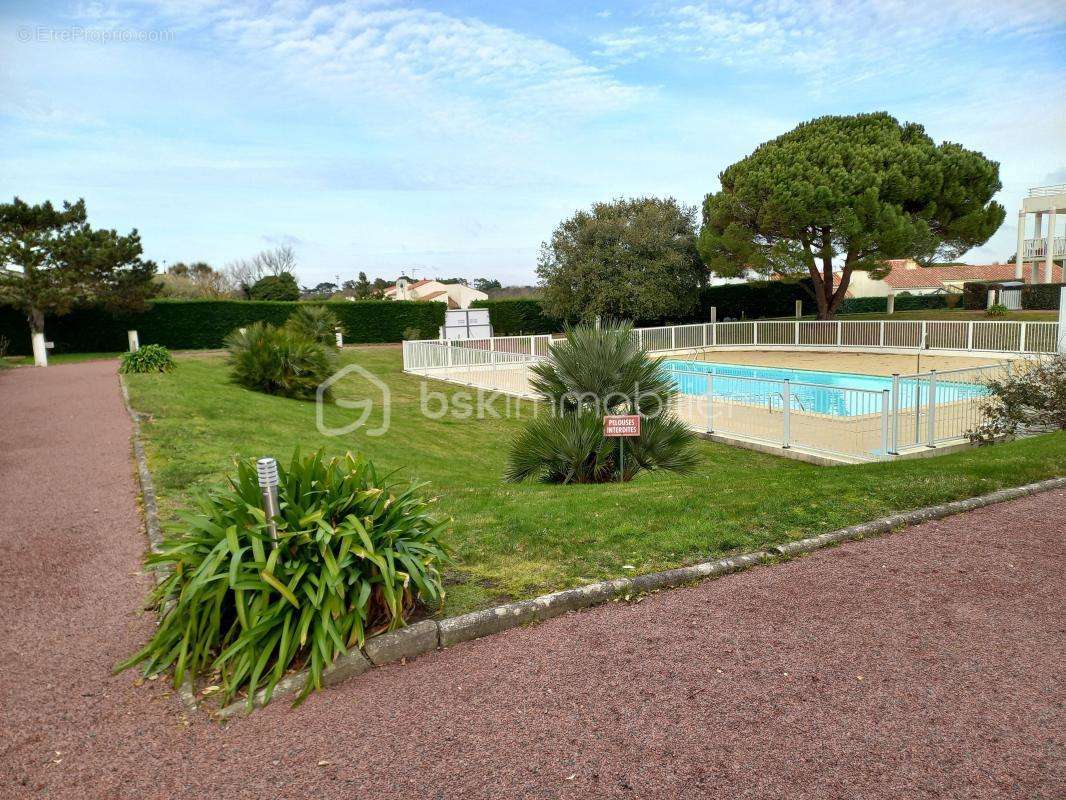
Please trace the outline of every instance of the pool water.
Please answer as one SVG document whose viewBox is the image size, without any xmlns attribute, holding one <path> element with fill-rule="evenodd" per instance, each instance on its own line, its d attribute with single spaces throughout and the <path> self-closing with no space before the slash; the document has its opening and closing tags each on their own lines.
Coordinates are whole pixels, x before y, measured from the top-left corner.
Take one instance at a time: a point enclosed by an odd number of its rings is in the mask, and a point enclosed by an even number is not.
<svg viewBox="0 0 1066 800">
<path fill-rule="evenodd" d="M 892 391 L 892 379 L 888 377 L 848 373 L 673 360 L 665 360 L 662 366 L 673 378 L 680 392 L 687 395 L 705 395 L 709 384 L 714 397 L 736 401 L 761 404 L 780 409 L 783 403 L 783 380 L 790 380 L 791 409 L 837 416 L 856 416 L 881 412 L 885 390 Z M 987 389 L 981 384 L 945 380 L 936 382 L 936 404 L 958 402 L 987 395 Z M 928 405 L 929 382 L 903 378 L 901 382 L 899 404 L 902 409 Z"/>
</svg>

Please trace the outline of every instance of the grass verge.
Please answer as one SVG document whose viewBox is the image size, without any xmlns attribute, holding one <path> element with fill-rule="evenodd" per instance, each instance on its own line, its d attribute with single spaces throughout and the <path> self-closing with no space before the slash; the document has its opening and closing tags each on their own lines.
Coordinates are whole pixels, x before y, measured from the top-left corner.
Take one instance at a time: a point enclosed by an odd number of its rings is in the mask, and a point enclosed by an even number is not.
<svg viewBox="0 0 1066 800">
<path fill-rule="evenodd" d="M 447 616 L 605 578 L 644 573 L 770 545 L 866 521 L 889 513 L 962 498 L 1060 475 L 1066 459 L 1066 432 L 927 459 L 840 467 L 821 467 L 708 442 L 701 443 L 702 463 L 697 473 L 688 477 L 648 474 L 629 484 L 585 486 L 509 485 L 501 481 L 509 438 L 523 425 L 521 418 L 503 418 L 504 398 L 490 405 L 502 418 L 425 417 L 419 410 L 425 395 L 434 409 L 446 397 L 454 403 L 465 389 L 403 374 L 399 349 L 357 348 L 344 350 L 342 361 L 361 365 L 384 381 L 392 393 L 390 430 L 378 438 L 365 433 L 383 421 L 380 401 L 362 429 L 334 438 L 317 431 L 314 404 L 255 393 L 229 383 L 224 362 L 219 356 L 181 357 L 174 373 L 127 376 L 133 407 L 152 416 L 142 427 L 165 526 L 194 488 L 222 479 L 236 458 L 271 454 L 287 460 L 297 445 L 305 451 L 323 448 L 329 455 L 362 450 L 382 469 L 402 469 L 403 476 L 429 481 L 442 513 L 455 518 L 453 539 L 460 564 L 448 577 Z M 334 387 L 338 400 L 377 398 L 377 389 L 365 378 L 351 374 Z M 324 420 L 335 427 L 357 418 L 360 412 L 329 406 Z M 518 408 L 527 419 L 533 407 L 527 402 Z"/>
</svg>

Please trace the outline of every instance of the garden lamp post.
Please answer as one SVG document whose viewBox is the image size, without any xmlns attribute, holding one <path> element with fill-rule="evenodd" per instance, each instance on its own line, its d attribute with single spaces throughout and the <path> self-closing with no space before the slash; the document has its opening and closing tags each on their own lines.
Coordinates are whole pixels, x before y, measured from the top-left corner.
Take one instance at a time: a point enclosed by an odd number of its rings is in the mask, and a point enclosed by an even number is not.
<svg viewBox="0 0 1066 800">
<path fill-rule="evenodd" d="M 278 471 L 276 459 L 270 457 L 264 457 L 257 460 L 256 465 L 259 484 L 261 491 L 265 515 L 272 540 L 277 542 L 277 528 L 276 519 L 280 511 L 278 491 Z"/>
</svg>

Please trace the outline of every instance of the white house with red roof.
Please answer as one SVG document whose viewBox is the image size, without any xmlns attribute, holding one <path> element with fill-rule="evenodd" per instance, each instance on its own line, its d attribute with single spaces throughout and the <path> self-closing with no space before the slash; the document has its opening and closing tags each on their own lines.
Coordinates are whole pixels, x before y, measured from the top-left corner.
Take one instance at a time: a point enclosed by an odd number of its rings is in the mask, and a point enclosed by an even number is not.
<svg viewBox="0 0 1066 800">
<path fill-rule="evenodd" d="M 473 302 L 488 299 L 488 294 L 459 283 L 445 283 L 435 280 L 427 279 L 411 282 L 404 278 L 400 278 L 395 285 L 385 290 L 384 295 L 386 299 L 445 303 L 449 309 L 465 309 L 470 307 Z"/>
<path fill-rule="evenodd" d="M 875 278 L 866 272 L 857 271 L 852 274 L 847 293 L 854 297 L 873 297 L 895 295 L 906 293 L 914 295 L 943 294 L 957 294 L 962 292 L 964 283 L 979 281 L 987 282 L 1016 281 L 1016 268 L 1014 264 L 967 265 L 963 264 L 923 267 L 912 259 L 896 259 L 885 262 L 890 269 L 882 278 Z M 1062 265 L 1054 265 L 1051 274 L 1052 282 L 1062 282 Z M 1033 276 L 1029 270 L 1021 278 L 1027 283 L 1032 282 Z"/>
</svg>

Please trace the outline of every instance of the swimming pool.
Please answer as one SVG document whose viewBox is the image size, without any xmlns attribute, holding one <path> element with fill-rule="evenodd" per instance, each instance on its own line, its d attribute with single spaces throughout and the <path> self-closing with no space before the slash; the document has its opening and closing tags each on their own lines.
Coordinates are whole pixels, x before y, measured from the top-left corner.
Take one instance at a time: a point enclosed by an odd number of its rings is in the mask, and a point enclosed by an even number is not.
<svg viewBox="0 0 1066 800">
<path fill-rule="evenodd" d="M 780 408 L 783 403 L 783 381 L 788 379 L 792 410 L 848 417 L 881 412 L 885 397 L 883 393 L 892 389 L 893 378 L 860 374 L 675 360 L 665 360 L 662 368 L 670 374 L 681 393 L 687 395 L 706 395 L 709 386 L 714 398 Z M 983 385 L 946 379 L 936 382 L 935 400 L 937 404 L 958 402 L 986 396 L 988 391 Z M 903 378 L 900 382 L 899 409 L 928 405 L 929 383 L 926 379 Z"/>
</svg>

